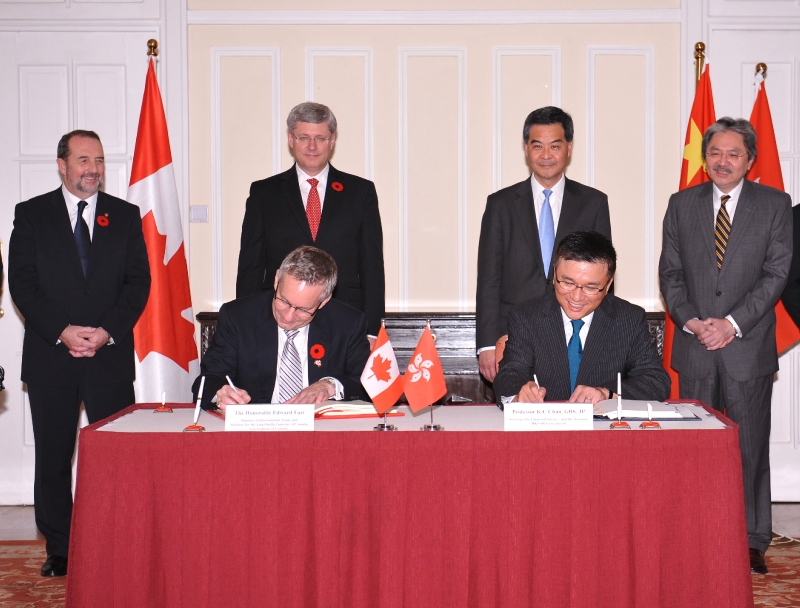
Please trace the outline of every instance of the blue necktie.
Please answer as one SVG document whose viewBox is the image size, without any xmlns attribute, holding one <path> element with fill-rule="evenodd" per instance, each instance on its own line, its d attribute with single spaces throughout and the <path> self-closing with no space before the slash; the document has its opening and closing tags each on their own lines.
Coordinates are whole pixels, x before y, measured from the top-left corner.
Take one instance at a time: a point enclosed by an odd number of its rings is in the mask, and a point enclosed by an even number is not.
<svg viewBox="0 0 800 608">
<path fill-rule="evenodd" d="M 85 278 L 88 274 L 89 254 L 91 243 L 88 226 L 82 215 L 87 205 L 86 201 L 81 200 L 78 204 L 78 208 L 74 235 L 78 253 Z"/>
<path fill-rule="evenodd" d="M 570 389 L 572 393 L 575 390 L 577 377 L 582 357 L 582 347 L 579 333 L 584 324 L 584 320 L 570 320 L 573 328 L 573 333 L 568 344 L 568 355 L 570 375 Z"/>
<path fill-rule="evenodd" d="M 555 238 L 554 221 L 549 200 L 553 190 L 545 189 L 543 191 L 545 198 L 541 210 L 539 220 L 539 235 L 545 279 L 549 274 L 551 259 L 555 242 Z"/>
</svg>

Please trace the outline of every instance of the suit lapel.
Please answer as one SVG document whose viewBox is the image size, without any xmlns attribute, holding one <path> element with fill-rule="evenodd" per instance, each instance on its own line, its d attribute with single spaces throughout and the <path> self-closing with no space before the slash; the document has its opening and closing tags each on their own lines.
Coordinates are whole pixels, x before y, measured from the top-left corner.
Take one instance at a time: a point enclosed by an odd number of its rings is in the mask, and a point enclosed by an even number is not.
<svg viewBox="0 0 800 608">
<path fill-rule="evenodd" d="M 92 240 L 89 257 L 88 275 L 87 280 L 95 272 L 100 261 L 109 254 L 109 245 L 114 241 L 114 235 L 118 232 L 112 215 L 109 210 L 107 195 L 99 191 L 96 205 L 94 227 L 92 233 Z M 107 226 L 101 226 L 96 219 L 101 217 L 105 217 L 108 221 Z"/>
<path fill-rule="evenodd" d="M 334 182 L 341 185 L 341 179 L 340 172 L 330 165 L 326 187 L 324 195 L 324 200 L 321 218 L 316 240 L 319 242 L 322 236 L 332 229 L 330 226 L 332 222 L 332 218 L 336 216 L 340 211 L 344 202 L 345 194 L 344 188 L 337 191 L 331 186 Z"/>
<path fill-rule="evenodd" d="M 569 385 L 569 365 L 563 321 L 560 306 L 551 291 L 547 297 L 547 304 L 542 309 L 544 320 L 542 325 L 544 336 L 543 344 L 549 347 L 550 351 L 547 355 L 553 368 L 553 381 L 557 386 L 553 386 L 553 394 L 563 393 L 570 394 Z"/>
<path fill-rule="evenodd" d="M 558 225 L 554 243 L 554 250 L 565 236 L 578 224 L 578 220 L 583 203 L 574 191 L 573 182 L 565 177 L 565 185 Z"/>
<path fill-rule="evenodd" d="M 752 184 L 745 179 L 736 207 L 735 215 L 732 221 L 730 233 L 721 270 L 720 271 L 720 278 L 730 265 L 725 262 L 732 257 L 749 225 L 752 220 L 752 215 L 755 209 Z"/>
<path fill-rule="evenodd" d="M 703 243 L 705 254 L 707 261 L 706 265 L 710 264 L 716 271 L 716 260 L 713 242 L 714 242 L 714 227 L 716 220 L 714 216 L 713 201 L 713 187 L 710 181 L 699 188 L 697 192 L 696 199 L 691 207 L 694 211 L 693 218 L 695 240 Z"/>
<path fill-rule="evenodd" d="M 314 318 L 309 326 L 308 347 L 309 351 L 315 345 L 319 344 L 330 353 L 331 349 L 331 335 L 330 326 L 324 315 Z M 328 360 L 325 356 L 315 360 L 308 352 L 308 375 L 309 385 L 314 383 L 327 376 Z M 315 364 L 316 360 L 320 361 L 320 366 Z"/>
<path fill-rule="evenodd" d="M 513 204 L 516 216 L 520 226 L 525 236 L 525 239 L 531 250 L 536 264 L 539 268 L 543 267 L 540 243 L 538 233 L 538 227 L 535 212 L 532 187 L 529 179 L 521 183 L 516 191 L 516 197 Z"/>
<path fill-rule="evenodd" d="M 259 324 L 255 329 L 258 355 L 259 376 L 266 379 L 262 389 L 267 402 L 271 401 L 277 379 L 276 373 L 278 360 L 278 327 L 273 315 L 271 306 L 273 291 L 266 293 L 265 305 L 262 311 Z"/>
<path fill-rule="evenodd" d="M 67 257 L 70 258 L 70 265 L 73 269 L 77 281 L 85 281 L 82 268 L 75 241 L 74 234 L 62 190 L 60 188 L 53 192 L 53 196 L 51 200 L 52 210 L 55 215 L 56 220 L 54 224 L 55 230 L 57 237 L 61 244 L 59 250 L 67 252 Z"/>
<path fill-rule="evenodd" d="M 309 242 L 313 242 L 308 221 L 301 194 L 295 164 L 290 169 L 282 174 L 282 183 L 281 185 L 285 201 L 303 231 Z"/>
<path fill-rule="evenodd" d="M 591 371 L 600 367 L 597 362 L 605 353 L 604 347 L 609 341 L 608 335 L 612 325 L 612 310 L 610 298 L 614 296 L 608 295 L 594 313 L 585 343 L 577 380 L 578 385 L 588 385 Z"/>
</svg>

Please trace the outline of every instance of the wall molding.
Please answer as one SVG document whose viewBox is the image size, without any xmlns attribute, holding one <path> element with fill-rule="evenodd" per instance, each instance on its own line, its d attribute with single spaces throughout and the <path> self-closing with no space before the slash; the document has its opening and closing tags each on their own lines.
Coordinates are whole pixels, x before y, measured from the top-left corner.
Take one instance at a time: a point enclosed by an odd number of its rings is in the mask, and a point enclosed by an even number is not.
<svg viewBox="0 0 800 608">
<path fill-rule="evenodd" d="M 657 310 L 659 302 L 656 287 L 655 240 L 656 227 L 655 220 L 655 46 L 633 46 L 589 45 L 586 49 L 586 66 L 587 78 L 586 93 L 587 99 L 586 114 L 587 118 L 586 139 L 586 184 L 594 187 L 595 179 L 595 127 L 596 123 L 595 110 L 595 61 L 598 56 L 605 55 L 628 56 L 643 56 L 645 60 L 645 104 L 643 172 L 644 176 L 644 219 L 643 232 L 645 236 L 643 286 L 644 284 L 644 307 L 648 310 Z"/>
<path fill-rule="evenodd" d="M 457 147 L 458 169 L 458 192 L 457 196 L 458 216 L 457 224 L 458 242 L 458 302 L 459 312 L 466 311 L 469 303 L 467 296 L 467 185 L 466 167 L 467 147 L 466 112 L 467 48 L 462 46 L 452 47 L 402 47 L 398 48 L 399 68 L 399 131 L 398 136 L 399 152 L 398 206 L 399 210 L 399 308 L 401 312 L 409 311 L 409 278 L 408 265 L 409 241 L 408 218 L 408 126 L 409 122 L 408 109 L 408 58 L 413 57 L 456 57 L 458 61 L 458 108 L 457 113 L 458 135 Z"/>
<path fill-rule="evenodd" d="M 222 253 L 223 236 L 222 205 L 221 110 L 221 61 L 223 57 L 270 57 L 272 61 L 271 103 L 272 107 L 272 136 L 271 149 L 273 174 L 280 172 L 281 161 L 280 66 L 280 47 L 211 47 L 211 171 L 212 272 L 212 303 L 215 311 L 219 309 L 223 302 L 223 257 Z"/>
<path fill-rule="evenodd" d="M 346 10 L 320 10 L 298 11 L 289 10 L 221 11 L 189 10 L 187 14 L 189 25 L 509 25 L 532 24 L 615 24 L 638 23 L 681 23 L 681 9 L 629 10 L 508 10 L 504 11 L 482 10 L 467 11 L 455 10 L 376 10 L 372 11 Z"/>
<path fill-rule="evenodd" d="M 561 46 L 495 46 L 492 50 L 493 113 L 493 193 L 502 188 L 502 58 L 506 56 L 549 56 L 551 60 L 551 105 L 561 107 Z"/>
<path fill-rule="evenodd" d="M 315 79 L 314 60 L 318 57 L 360 57 L 364 59 L 364 94 L 365 120 L 364 129 L 365 137 L 364 141 L 365 169 L 364 177 L 369 180 L 374 180 L 374 108 L 373 47 L 305 47 L 305 100 L 314 101 Z"/>
</svg>

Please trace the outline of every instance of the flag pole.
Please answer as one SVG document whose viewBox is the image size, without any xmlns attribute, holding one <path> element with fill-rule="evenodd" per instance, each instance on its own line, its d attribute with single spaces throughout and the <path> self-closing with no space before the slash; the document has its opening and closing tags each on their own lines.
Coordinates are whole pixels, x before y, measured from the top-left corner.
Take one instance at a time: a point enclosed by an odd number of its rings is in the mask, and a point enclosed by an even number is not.
<svg viewBox="0 0 800 608">
<path fill-rule="evenodd" d="M 372 428 L 376 431 L 388 432 L 397 430 L 396 426 L 388 423 L 387 418 L 387 414 L 389 410 L 387 409 L 383 414 L 383 422 Z M 381 318 L 381 328 L 385 331 L 385 318 Z"/>
<path fill-rule="evenodd" d="M 706 47 L 703 42 L 697 42 L 694 48 L 695 52 L 694 56 L 695 60 L 696 80 L 696 89 L 698 85 L 703 71 L 705 56 L 704 52 Z"/>
<path fill-rule="evenodd" d="M 433 412 L 434 404 L 430 404 L 430 424 L 425 425 L 420 429 L 423 431 L 443 431 L 445 430 L 442 425 L 434 424 L 433 416 Z M 431 328 L 430 323 L 430 319 L 427 319 L 427 328 L 430 332 Z"/>
</svg>

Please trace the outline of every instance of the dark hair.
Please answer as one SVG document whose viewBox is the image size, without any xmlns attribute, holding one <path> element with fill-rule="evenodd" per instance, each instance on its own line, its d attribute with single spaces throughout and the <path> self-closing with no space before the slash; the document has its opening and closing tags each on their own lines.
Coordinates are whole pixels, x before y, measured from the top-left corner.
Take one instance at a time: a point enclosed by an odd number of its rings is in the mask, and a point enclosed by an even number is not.
<svg viewBox="0 0 800 608">
<path fill-rule="evenodd" d="M 69 142 L 72 137 L 85 137 L 94 139 L 100 142 L 100 138 L 94 131 L 86 130 L 82 130 L 74 130 L 62 136 L 57 147 L 57 158 L 64 160 L 66 160 L 70 153 Z"/>
<path fill-rule="evenodd" d="M 337 281 L 337 267 L 333 258 L 327 253 L 317 248 L 310 246 L 301 246 L 289 253 L 283 261 L 279 269 L 278 279 L 279 283 L 285 273 L 299 281 L 314 285 L 323 285 L 324 288 L 319 301 L 323 301 L 331 295 Z"/>
<path fill-rule="evenodd" d="M 703 136 L 701 147 L 702 155 L 705 159 L 707 148 L 714 134 L 733 131 L 742 136 L 748 157 L 748 161 L 754 161 L 757 156 L 757 137 L 754 128 L 750 122 L 742 118 L 738 119 L 734 119 L 726 116 L 719 119 L 716 122 L 709 126 Z"/>
<path fill-rule="evenodd" d="M 547 106 L 535 110 L 528 115 L 525 121 L 523 129 L 523 141 L 527 143 L 531 127 L 534 125 L 547 125 L 560 124 L 564 130 L 565 138 L 568 143 L 573 141 L 574 133 L 574 126 L 572 118 L 568 113 L 557 107 L 551 106 Z"/>
<path fill-rule="evenodd" d="M 595 231 L 577 231 L 569 234 L 561 240 L 554 254 L 554 268 L 558 265 L 561 260 L 575 261 L 591 263 L 601 263 L 606 264 L 609 278 L 615 274 L 617 254 L 610 240 L 603 235 Z"/>
<path fill-rule="evenodd" d="M 302 122 L 316 124 L 326 123 L 332 136 L 336 134 L 337 128 L 337 122 L 335 117 L 331 110 L 325 105 L 313 102 L 305 102 L 295 106 L 290 112 L 287 118 L 287 126 L 289 133 L 293 132 L 298 122 Z"/>
</svg>

